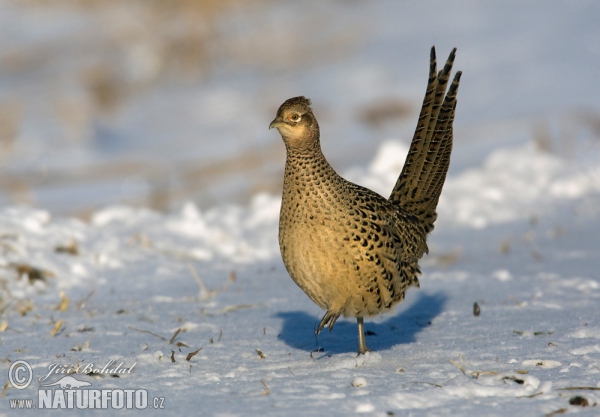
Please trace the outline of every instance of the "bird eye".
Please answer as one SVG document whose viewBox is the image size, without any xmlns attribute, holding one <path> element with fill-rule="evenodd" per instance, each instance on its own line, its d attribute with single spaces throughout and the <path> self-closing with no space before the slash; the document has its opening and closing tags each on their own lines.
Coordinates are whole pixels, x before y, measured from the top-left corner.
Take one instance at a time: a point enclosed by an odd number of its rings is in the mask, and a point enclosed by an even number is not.
<svg viewBox="0 0 600 417">
<path fill-rule="evenodd" d="M 294 114 L 291 116 L 291 120 L 295 121 L 299 121 L 300 120 L 300 116 L 298 114 Z"/>
</svg>

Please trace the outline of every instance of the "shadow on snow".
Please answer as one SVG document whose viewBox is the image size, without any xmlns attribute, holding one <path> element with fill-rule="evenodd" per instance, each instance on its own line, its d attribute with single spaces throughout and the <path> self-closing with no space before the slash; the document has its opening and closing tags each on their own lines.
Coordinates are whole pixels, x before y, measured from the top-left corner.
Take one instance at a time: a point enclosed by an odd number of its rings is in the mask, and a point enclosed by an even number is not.
<svg viewBox="0 0 600 417">
<path fill-rule="evenodd" d="M 406 309 L 382 322 L 372 322 L 365 318 L 365 329 L 367 345 L 374 351 L 389 349 L 395 345 L 416 342 L 416 335 L 430 325 L 432 320 L 442 312 L 446 301 L 447 297 L 441 293 L 429 294 L 421 292 L 417 300 Z M 324 329 L 318 337 L 314 335 L 320 319 L 302 311 L 280 312 L 275 316 L 283 320 L 283 327 L 278 337 L 291 347 L 308 351 L 313 351 L 319 348 L 324 348 L 327 353 L 337 353 L 356 352 L 358 346 L 357 325 L 355 319 L 345 319 L 341 318 L 336 322 L 333 332 L 329 333 L 328 329 Z"/>
</svg>

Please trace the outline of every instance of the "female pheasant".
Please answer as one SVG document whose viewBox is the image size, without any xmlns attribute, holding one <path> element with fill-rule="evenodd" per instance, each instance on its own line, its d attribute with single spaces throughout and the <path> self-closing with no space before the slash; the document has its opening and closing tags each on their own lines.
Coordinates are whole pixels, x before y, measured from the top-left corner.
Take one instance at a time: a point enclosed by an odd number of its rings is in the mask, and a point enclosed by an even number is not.
<svg viewBox="0 0 600 417">
<path fill-rule="evenodd" d="M 419 287 L 418 276 L 420 272 L 418 261 L 428 250 L 426 238 L 433 229 L 437 215 L 436 208 L 449 165 L 453 138 L 453 123 L 461 71 L 457 72 L 447 92 L 447 87 L 455 56 L 456 48 L 452 51 L 443 69 L 437 72 L 434 46 L 431 53 L 428 85 L 414 136 L 402 171 L 389 198 L 343 179 L 332 168 L 321 151 L 319 126 L 310 106 L 310 100 L 304 97 L 291 98 L 282 104 L 269 127 L 279 130 L 287 150 L 279 228 L 279 242 L 283 261 L 292 279 L 314 302 L 326 312 L 317 329 L 317 335 L 325 326 L 331 330 L 340 315 L 358 318 L 358 354 L 367 352 L 362 318 L 384 312 L 403 300 L 408 286 Z"/>
</svg>

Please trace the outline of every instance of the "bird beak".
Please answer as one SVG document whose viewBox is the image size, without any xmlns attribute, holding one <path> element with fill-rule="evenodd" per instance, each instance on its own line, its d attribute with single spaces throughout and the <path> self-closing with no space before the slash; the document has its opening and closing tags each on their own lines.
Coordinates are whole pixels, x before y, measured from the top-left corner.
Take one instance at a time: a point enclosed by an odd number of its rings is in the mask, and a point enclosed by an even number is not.
<svg viewBox="0 0 600 417">
<path fill-rule="evenodd" d="M 269 128 L 269 129 L 276 128 L 280 127 L 279 126 L 284 124 L 284 123 L 279 115 L 270 123 Z"/>
</svg>

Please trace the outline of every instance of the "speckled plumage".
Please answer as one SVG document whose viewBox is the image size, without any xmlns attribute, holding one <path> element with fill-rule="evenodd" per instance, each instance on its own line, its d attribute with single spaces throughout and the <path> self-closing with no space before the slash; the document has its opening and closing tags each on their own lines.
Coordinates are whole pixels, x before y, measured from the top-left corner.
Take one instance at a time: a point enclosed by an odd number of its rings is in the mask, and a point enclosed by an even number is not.
<svg viewBox="0 0 600 417">
<path fill-rule="evenodd" d="M 319 126 L 310 106 L 310 100 L 303 97 L 292 98 L 282 104 L 270 126 L 278 129 L 286 146 L 287 153 L 279 228 L 279 242 L 283 261 L 291 277 L 308 296 L 326 312 L 317 330 L 317 334 L 325 327 L 332 329 L 339 315 L 357 318 L 359 334 L 359 354 L 368 351 L 364 338 L 363 318 L 386 311 L 402 300 L 408 287 L 419 286 L 418 276 L 420 272 L 418 261 L 428 250 L 425 237 L 433 228 L 437 215 L 435 211 L 448 168 L 453 137 L 452 128 L 456 103 L 456 96 L 461 73 L 457 73 L 446 95 L 445 94 L 456 50 L 453 50 L 444 68 L 437 74 L 435 48 L 431 49 L 430 78 L 415 134 L 403 169 L 389 199 L 344 179 L 335 172 L 321 152 Z"/>
</svg>

